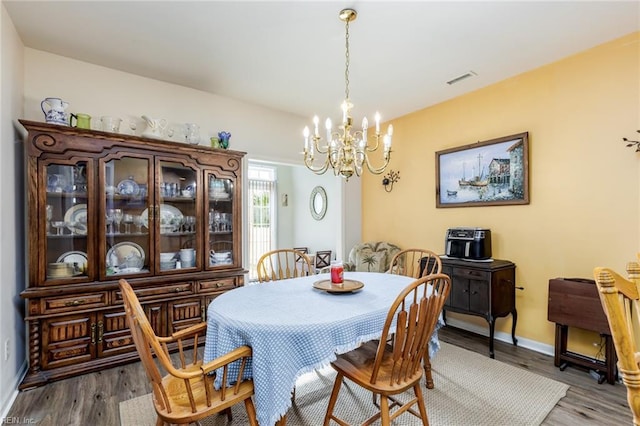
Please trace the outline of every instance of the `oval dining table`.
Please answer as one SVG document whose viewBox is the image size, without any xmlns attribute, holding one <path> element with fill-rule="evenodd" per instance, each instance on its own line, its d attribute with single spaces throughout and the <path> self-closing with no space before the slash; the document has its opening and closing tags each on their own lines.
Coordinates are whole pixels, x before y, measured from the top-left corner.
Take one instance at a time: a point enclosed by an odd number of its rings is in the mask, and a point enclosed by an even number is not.
<svg viewBox="0 0 640 426">
<path fill-rule="evenodd" d="M 249 345 L 254 355 L 245 369 L 245 375 L 253 379 L 255 392 L 254 400 L 258 421 L 261 426 L 286 423 L 286 413 L 292 404 L 291 397 L 297 378 L 303 374 L 325 366 L 336 359 L 336 355 L 353 349 L 365 342 L 379 338 L 390 306 L 397 296 L 415 278 L 385 273 L 345 272 L 344 279 L 361 282 L 364 286 L 355 292 L 328 292 L 314 288 L 314 283 L 330 279 L 329 274 L 321 274 L 258 284 L 250 284 L 225 293 L 213 300 L 209 305 L 205 348 L 203 361 L 207 362 L 240 346 Z M 437 330 L 432 337 L 429 348 L 430 356 L 434 356 L 439 348 Z M 444 324 L 441 317 L 438 327 Z M 220 385 L 218 374 L 216 386 Z"/>
</svg>

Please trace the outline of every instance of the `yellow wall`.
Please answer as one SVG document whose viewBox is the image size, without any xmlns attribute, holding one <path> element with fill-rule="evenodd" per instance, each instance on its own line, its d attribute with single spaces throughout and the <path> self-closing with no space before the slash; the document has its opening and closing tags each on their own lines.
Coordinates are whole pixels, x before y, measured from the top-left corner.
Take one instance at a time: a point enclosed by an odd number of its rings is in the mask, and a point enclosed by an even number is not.
<svg viewBox="0 0 640 426">
<path fill-rule="evenodd" d="M 635 33 L 454 99 L 394 120 L 394 144 L 390 168 L 402 172 L 391 193 L 384 192 L 380 176 L 364 175 L 363 180 L 363 212 L 362 231 L 364 240 L 388 240 L 402 247 L 424 247 L 443 253 L 445 229 L 458 226 L 486 227 L 492 229 L 493 257 L 512 260 L 517 266 L 517 285 L 526 287 L 517 293 L 518 324 L 516 335 L 553 346 L 555 325 L 547 321 L 548 279 L 556 277 L 592 277 L 593 266 L 610 266 L 623 272 L 626 262 L 633 259 L 639 248 L 639 173 L 640 155 L 624 145 L 622 136 L 638 140 L 640 125 L 640 33 Z M 435 151 L 529 131 L 530 204 L 514 206 L 435 208 Z M 598 338 L 585 332 L 576 345 L 585 347 L 587 354 L 593 356 L 596 349 L 590 344 Z M 496 331 L 510 332 L 511 320 L 497 320 Z M 473 321 L 473 317 L 461 316 L 456 318 Z"/>
</svg>

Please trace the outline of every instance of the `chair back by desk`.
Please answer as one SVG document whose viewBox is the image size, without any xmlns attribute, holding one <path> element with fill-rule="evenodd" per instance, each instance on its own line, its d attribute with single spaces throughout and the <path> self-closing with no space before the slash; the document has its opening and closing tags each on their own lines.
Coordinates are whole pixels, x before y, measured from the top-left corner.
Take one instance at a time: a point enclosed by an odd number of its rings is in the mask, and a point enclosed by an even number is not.
<svg viewBox="0 0 640 426">
<path fill-rule="evenodd" d="M 216 413 L 227 411 L 232 405 L 244 401 L 251 426 L 257 426 L 256 413 L 252 399 L 254 392 L 253 381 L 242 379 L 245 365 L 252 354 L 251 348 L 247 346 L 240 347 L 203 365 L 198 353 L 198 345 L 204 341 L 206 332 L 206 323 L 202 323 L 186 328 L 174 333 L 169 337 L 160 337 L 156 336 L 130 284 L 122 278 L 119 283 L 124 304 L 126 317 L 135 345 L 146 373 L 152 385 L 154 407 L 158 417 L 156 425 L 192 423 Z M 230 363 L 240 362 L 241 366 L 234 385 L 216 390 L 213 385 L 214 376 L 209 374 L 217 369 L 222 368 L 226 377 Z M 175 366 L 169 354 L 169 348 L 178 348 L 180 365 Z M 159 365 L 167 374 L 163 377 Z"/>
<path fill-rule="evenodd" d="M 442 263 L 440 257 L 434 252 L 427 249 L 415 248 L 401 250 L 396 253 L 390 261 L 389 272 L 412 277 L 417 278 L 431 274 L 441 273 L 442 269 Z"/>
<path fill-rule="evenodd" d="M 274 281 L 305 276 L 315 273 L 313 265 L 309 257 L 305 254 L 294 249 L 281 249 L 268 252 L 262 255 L 258 261 L 257 266 L 258 282 Z"/>
<path fill-rule="evenodd" d="M 608 320 L 618 359 L 618 367 L 627 390 L 627 400 L 633 415 L 634 425 L 640 425 L 640 353 L 636 344 L 635 337 L 640 330 L 640 293 L 638 287 L 640 283 L 640 265 L 636 262 L 630 262 L 627 266 L 628 280 L 609 268 L 598 267 L 594 269 L 594 276 L 604 311 Z"/>
<path fill-rule="evenodd" d="M 337 373 L 324 422 L 326 426 L 333 420 L 340 424 L 346 424 L 333 413 L 343 379 L 346 378 L 380 396 L 380 411 L 362 424 L 370 424 L 380 417 L 382 426 L 389 425 L 392 420 L 405 412 L 409 412 L 422 419 L 423 424 L 428 424 L 427 412 L 419 382 L 422 376 L 421 361 L 449 293 L 451 284 L 449 276 L 442 274 L 434 274 L 416 280 L 399 293 L 390 308 L 379 340 L 366 343 L 351 351 L 340 355 L 331 364 Z M 412 387 L 416 397 L 404 402 L 394 397 Z M 418 405 L 419 415 L 410 409 L 414 404 Z M 391 413 L 396 406 L 400 408 Z M 393 339 L 389 340 L 393 333 Z"/>
</svg>

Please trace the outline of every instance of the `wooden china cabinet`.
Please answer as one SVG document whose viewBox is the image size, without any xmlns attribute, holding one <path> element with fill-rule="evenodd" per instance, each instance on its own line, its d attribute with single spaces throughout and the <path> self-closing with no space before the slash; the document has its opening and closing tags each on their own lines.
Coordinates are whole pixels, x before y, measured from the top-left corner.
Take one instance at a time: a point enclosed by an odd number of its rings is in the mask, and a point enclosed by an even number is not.
<svg viewBox="0 0 640 426">
<path fill-rule="evenodd" d="M 27 163 L 26 187 L 28 202 L 28 286 L 20 295 L 25 299 L 29 347 L 29 370 L 19 389 L 28 389 L 56 380 L 132 361 L 138 358 L 125 318 L 118 280 L 123 277 L 132 284 L 157 334 L 163 336 L 206 319 L 206 309 L 210 301 L 224 292 L 244 284 L 241 241 L 242 191 L 242 159 L 245 153 L 127 135 L 19 120 L 28 132 L 25 148 Z"/>
</svg>

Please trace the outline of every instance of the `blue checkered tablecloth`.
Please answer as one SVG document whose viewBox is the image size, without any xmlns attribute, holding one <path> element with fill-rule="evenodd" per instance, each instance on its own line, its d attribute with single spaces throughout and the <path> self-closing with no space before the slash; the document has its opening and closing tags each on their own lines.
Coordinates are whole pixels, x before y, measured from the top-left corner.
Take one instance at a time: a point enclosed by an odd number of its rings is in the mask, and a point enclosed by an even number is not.
<svg viewBox="0 0 640 426">
<path fill-rule="evenodd" d="M 378 273 L 346 272 L 345 278 L 363 282 L 364 286 L 360 291 L 346 294 L 330 294 L 313 288 L 313 282 L 329 278 L 329 274 L 324 274 L 241 287 L 228 292 L 214 299 L 208 308 L 208 323 L 204 356 L 205 363 L 242 345 L 252 346 L 253 356 L 246 370 L 246 375 L 253 378 L 255 390 L 254 399 L 259 425 L 272 425 L 287 412 L 291 405 L 291 396 L 296 380 L 300 375 L 327 365 L 336 358 L 336 353 L 342 353 L 354 349 L 362 343 L 379 337 L 390 306 L 402 289 L 415 279 L 404 276 Z M 430 355 L 434 356 L 440 346 L 435 332 L 430 343 Z"/>
</svg>

